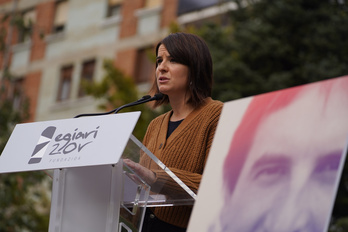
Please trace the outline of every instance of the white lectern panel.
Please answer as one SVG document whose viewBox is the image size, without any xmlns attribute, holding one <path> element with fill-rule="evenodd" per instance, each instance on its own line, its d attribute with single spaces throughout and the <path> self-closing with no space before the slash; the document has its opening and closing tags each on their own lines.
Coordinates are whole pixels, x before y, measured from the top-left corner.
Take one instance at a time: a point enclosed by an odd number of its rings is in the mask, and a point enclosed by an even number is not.
<svg viewBox="0 0 348 232">
<path fill-rule="evenodd" d="M 96 165 L 112 164 L 117 163 L 120 158 L 130 136 L 140 115 L 140 111 L 130 113 L 117 114 L 102 116 L 78 118 L 30 123 L 18 124 L 15 128 L 0 158 L 0 173 L 4 173 L 39 170 Z"/>
</svg>

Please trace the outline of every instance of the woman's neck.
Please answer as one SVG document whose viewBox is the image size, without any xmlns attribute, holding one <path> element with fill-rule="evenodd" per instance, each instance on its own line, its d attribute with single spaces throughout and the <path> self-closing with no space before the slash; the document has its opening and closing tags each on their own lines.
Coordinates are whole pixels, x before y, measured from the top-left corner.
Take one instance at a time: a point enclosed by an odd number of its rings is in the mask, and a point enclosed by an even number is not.
<svg viewBox="0 0 348 232">
<path fill-rule="evenodd" d="M 194 109 L 192 105 L 187 103 L 187 100 L 185 99 L 174 99 L 176 100 L 170 99 L 170 104 L 172 108 L 173 112 L 173 113 L 171 116 L 170 121 L 178 121 L 183 119 L 187 117 L 193 110 Z"/>
</svg>

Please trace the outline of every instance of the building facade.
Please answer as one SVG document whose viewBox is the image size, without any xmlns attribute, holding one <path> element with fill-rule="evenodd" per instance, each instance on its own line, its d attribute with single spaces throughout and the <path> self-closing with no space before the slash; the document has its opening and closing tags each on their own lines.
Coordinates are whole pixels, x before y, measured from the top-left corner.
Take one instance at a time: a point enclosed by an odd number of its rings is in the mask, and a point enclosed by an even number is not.
<svg viewBox="0 0 348 232">
<path fill-rule="evenodd" d="M 154 77 L 155 64 L 150 61 L 146 53 L 149 48 L 153 49 L 157 42 L 169 33 L 169 27 L 172 22 L 184 25 L 211 18 L 233 8 L 233 3 L 216 0 L 206 0 L 200 1 L 186 0 L 0 0 L 0 16 L 10 15 L 19 17 L 15 25 L 5 21 L 1 26 L 6 28 L 7 34 L 5 51 L 0 56 L 0 62 L 2 70 L 8 64 L 10 72 L 15 78 L 15 82 L 30 100 L 30 121 L 40 121 L 69 118 L 81 113 L 96 112 L 98 103 L 95 99 L 85 94 L 81 87 L 82 80 L 100 80 L 103 76 L 103 59 L 110 59 L 114 62 L 115 66 L 134 79 L 140 91 L 145 93 L 149 90 Z"/>
</svg>

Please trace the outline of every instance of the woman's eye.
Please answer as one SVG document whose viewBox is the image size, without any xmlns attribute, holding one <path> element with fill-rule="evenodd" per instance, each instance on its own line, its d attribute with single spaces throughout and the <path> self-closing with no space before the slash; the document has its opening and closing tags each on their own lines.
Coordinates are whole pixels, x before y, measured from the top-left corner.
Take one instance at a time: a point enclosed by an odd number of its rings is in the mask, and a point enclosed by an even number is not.
<svg viewBox="0 0 348 232">
<path fill-rule="evenodd" d="M 160 59 L 159 58 L 156 62 L 158 63 L 156 64 L 159 64 L 163 61 Z"/>
<path fill-rule="evenodd" d="M 171 64 L 172 63 L 176 63 L 176 60 L 172 58 L 173 59 L 170 59 Z"/>
</svg>

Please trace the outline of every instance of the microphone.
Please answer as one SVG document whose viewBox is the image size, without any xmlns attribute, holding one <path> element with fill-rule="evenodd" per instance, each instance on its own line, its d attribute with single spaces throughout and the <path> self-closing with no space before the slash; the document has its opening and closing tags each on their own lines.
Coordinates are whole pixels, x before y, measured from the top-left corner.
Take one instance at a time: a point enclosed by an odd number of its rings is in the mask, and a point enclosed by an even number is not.
<svg viewBox="0 0 348 232">
<path fill-rule="evenodd" d="M 114 114 L 118 113 L 118 112 L 124 108 L 137 105 L 145 103 L 150 101 L 157 100 L 161 100 L 163 98 L 163 94 L 162 93 L 158 93 L 156 94 L 152 97 L 148 95 L 144 96 L 140 99 L 134 102 L 130 103 L 129 103 L 118 108 L 113 111 L 115 111 Z"/>
<path fill-rule="evenodd" d="M 163 94 L 162 93 L 158 93 L 151 97 L 150 95 L 146 95 L 134 102 L 130 103 L 127 104 L 112 110 L 108 112 L 102 113 L 94 113 L 80 114 L 75 116 L 74 118 L 76 118 L 88 116 L 98 116 L 105 115 L 113 113 L 117 114 L 115 113 L 119 112 L 122 109 L 128 107 L 137 105 L 145 103 L 151 101 L 155 100 L 159 100 L 163 98 Z"/>
</svg>

